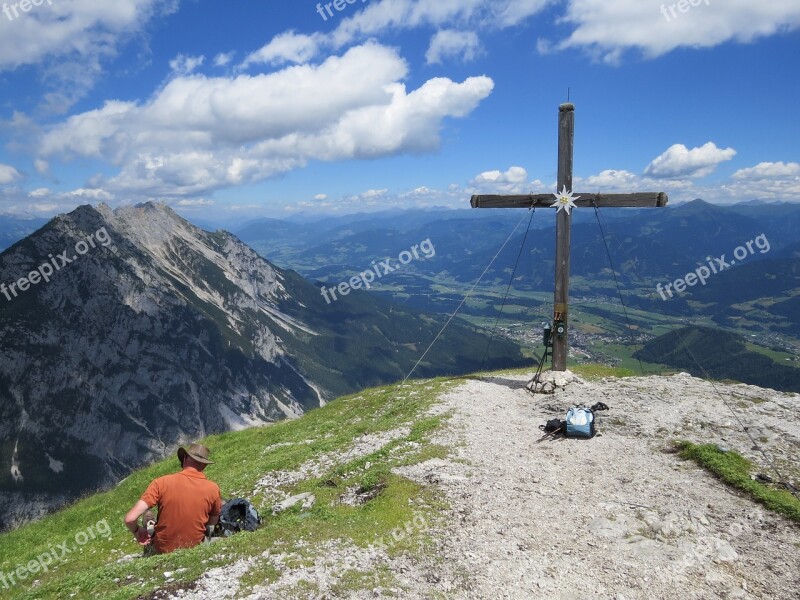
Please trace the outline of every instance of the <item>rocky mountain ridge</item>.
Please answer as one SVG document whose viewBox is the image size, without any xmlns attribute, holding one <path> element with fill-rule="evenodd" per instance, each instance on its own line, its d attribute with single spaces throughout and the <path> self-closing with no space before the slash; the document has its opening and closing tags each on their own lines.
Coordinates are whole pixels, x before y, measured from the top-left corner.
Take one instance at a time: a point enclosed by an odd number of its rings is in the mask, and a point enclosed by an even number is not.
<svg viewBox="0 0 800 600">
<path fill-rule="evenodd" d="M 162 456 L 171 446 L 209 433 L 297 416 L 323 401 L 322 394 L 295 369 L 276 332 L 286 328 L 311 331 L 280 311 L 279 302 L 288 297 L 281 274 L 230 235 L 203 233 L 161 206 L 151 205 L 118 209 L 85 207 L 52 222 L 36 236 L 19 243 L 3 255 L 2 282 L 14 282 L 47 263 L 53 248 L 69 248 L 60 269 L 47 280 L 2 303 L 0 386 L 1 435 L 6 463 L 8 445 L 13 445 L 14 480 L 3 485 L 6 505 L 13 505 L 17 486 L 25 490 L 23 506 L 49 505 L 83 489 L 112 484 L 136 466 Z M 97 244 L 83 255 L 74 254 L 72 249 L 95 234 L 109 244 Z M 204 278 L 213 273 L 217 281 L 210 285 Z"/>
</svg>

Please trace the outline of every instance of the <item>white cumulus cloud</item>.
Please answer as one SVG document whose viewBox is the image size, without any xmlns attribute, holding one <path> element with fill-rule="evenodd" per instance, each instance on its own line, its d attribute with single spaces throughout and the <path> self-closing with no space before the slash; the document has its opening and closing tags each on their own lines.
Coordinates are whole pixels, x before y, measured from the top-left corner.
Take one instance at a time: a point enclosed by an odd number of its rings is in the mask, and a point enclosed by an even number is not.
<svg viewBox="0 0 800 600">
<path fill-rule="evenodd" d="M 105 190 L 97 188 L 81 188 L 68 192 L 67 195 L 72 197 L 96 201 L 109 201 L 114 199 L 114 195 Z"/>
<path fill-rule="evenodd" d="M 607 191 L 611 190 L 622 193 L 634 190 L 640 185 L 640 178 L 635 174 L 626 170 L 607 169 L 596 175 L 590 176 L 586 178 L 576 178 L 572 188 L 590 191 Z"/>
<path fill-rule="evenodd" d="M 796 177 L 800 176 L 800 163 L 792 162 L 787 163 L 783 162 L 762 162 L 753 167 L 737 170 L 732 177 L 734 179 L 752 179 L 775 178 Z"/>
<path fill-rule="evenodd" d="M 242 67 L 247 67 L 253 64 L 261 64 L 278 65 L 286 63 L 306 63 L 315 57 L 319 51 L 322 37 L 318 35 L 312 35 L 298 34 L 292 30 L 276 36 L 265 46 L 247 56 L 243 62 Z"/>
<path fill-rule="evenodd" d="M 483 172 L 477 175 L 470 183 L 467 191 L 471 193 L 494 194 L 524 194 L 532 192 L 538 193 L 547 191 L 547 186 L 540 180 L 529 181 L 527 170 L 518 166 L 512 166 L 504 172 L 499 170 L 492 170 Z"/>
<path fill-rule="evenodd" d="M 151 196 L 204 196 L 219 188 L 252 182 L 304 166 L 310 159 L 333 161 L 433 151 L 438 148 L 443 120 L 467 115 L 492 91 L 494 83 L 487 77 L 471 77 L 460 83 L 436 77 L 410 92 L 402 82 L 409 69 L 396 50 L 372 42 L 352 48 L 341 56 L 331 56 L 320 64 L 294 65 L 272 73 L 226 77 L 192 75 L 175 77 L 145 102 L 107 101 L 102 107 L 76 115 L 49 129 L 41 139 L 39 157 L 88 157 L 109 161 L 120 168 L 118 175 L 107 181 L 99 179 L 92 184 L 109 190 Z"/>
<path fill-rule="evenodd" d="M 697 178 L 706 176 L 713 172 L 718 165 L 733 158 L 738 153 L 732 148 L 720 149 L 712 142 L 708 142 L 702 146 L 689 150 L 684 144 L 675 144 L 650 163 L 645 170 L 645 174 L 657 178 L 679 178 L 684 177 Z"/>
<path fill-rule="evenodd" d="M 37 172 L 41 175 L 48 177 L 50 176 L 50 166 L 48 162 L 44 160 L 40 159 L 34 159 L 34 166 Z"/>
<path fill-rule="evenodd" d="M 103 1 L 77 0 L 46 0 L 38 6 L 30 5 L 30 10 L 10 20 L 0 12 L 0 72 L 9 71 L 28 65 L 42 67 L 44 78 L 51 91 L 43 95 L 43 108 L 52 113 L 62 113 L 89 90 L 102 72 L 105 61 L 116 56 L 120 43 L 142 32 L 147 23 L 157 16 L 171 13 L 177 10 L 180 0 L 123 0 Z M 22 2 L 1 3 L 11 11 Z"/>
<path fill-rule="evenodd" d="M 487 171 L 480 174 L 475 178 L 474 183 L 478 184 L 483 183 L 508 183 L 515 184 L 524 183 L 527 179 L 527 172 L 524 168 L 516 166 L 512 166 L 507 171 L 503 172 L 496 170 Z"/>
<path fill-rule="evenodd" d="M 189 56 L 181 54 L 169 62 L 170 68 L 174 74 L 181 75 L 187 75 L 193 72 L 205 62 L 205 56 Z"/>
<path fill-rule="evenodd" d="M 731 198 L 748 200 L 751 199 L 797 201 L 800 197 L 800 163 L 794 162 L 762 162 L 753 167 L 741 169 L 734 173 L 730 182 L 723 187 L 725 191 Z"/>
<path fill-rule="evenodd" d="M 17 169 L 11 166 L 0 163 L 0 185 L 3 185 L 11 183 L 16 180 L 21 178 L 21 175 Z"/>
<path fill-rule="evenodd" d="M 481 45 L 477 33 L 472 31 L 441 30 L 436 33 L 431 40 L 430 45 L 426 53 L 426 60 L 428 64 L 438 64 L 449 58 L 455 58 L 465 62 L 474 60 L 478 56 L 481 51 Z"/>
<path fill-rule="evenodd" d="M 176 0 L 115 0 L 111 2 L 97 2 L 82 0 L 47 0 L 39 6 L 35 6 L 9 23 L 4 16 L 0 39 L 0 71 L 37 63 L 46 57 L 76 55 L 92 58 L 113 53 L 119 38 L 135 33 L 155 14 L 174 11 L 177 7 Z M 13 6 L 20 3 L 5 3 Z"/>
<path fill-rule="evenodd" d="M 206 199 L 180 199 L 176 204 L 177 206 L 186 208 L 186 207 L 190 208 L 205 207 L 213 206 L 215 204 L 214 201 Z"/>
<path fill-rule="evenodd" d="M 795 0 L 773 0 L 769 2 L 756 2 L 749 0 L 686 0 L 682 2 L 658 0 L 569 0 L 563 22 L 575 27 L 572 33 L 557 45 L 562 49 L 578 47 L 588 48 L 605 62 L 617 62 L 625 49 L 637 49 L 649 57 L 655 57 L 682 47 L 701 48 L 713 47 L 727 42 L 750 42 L 757 38 L 800 28 L 800 3 Z M 676 17 L 672 13 L 671 6 L 676 8 Z M 680 10 L 679 5 L 687 7 L 685 11 Z"/>
<path fill-rule="evenodd" d="M 413 29 L 420 27 L 451 28 L 470 25 L 493 29 L 499 29 L 516 25 L 540 11 L 549 4 L 554 4 L 555 0 L 371 0 L 370 4 L 356 14 L 343 20 L 329 38 L 337 48 L 356 40 L 368 38 L 389 30 Z"/>
<path fill-rule="evenodd" d="M 222 53 L 217 54 L 214 58 L 214 63 L 213 63 L 215 67 L 224 67 L 231 63 L 236 52 L 232 52 Z"/>
<path fill-rule="evenodd" d="M 54 191 L 47 188 L 39 188 L 29 191 L 8 187 L 0 187 L 0 211 L 6 214 L 29 215 L 33 213 L 54 214 L 58 212 L 67 212 L 73 210 L 77 203 L 94 203 L 104 201 L 110 201 L 114 199 L 113 195 L 101 189 L 82 188 L 66 191 Z"/>
<path fill-rule="evenodd" d="M 364 192 L 360 195 L 361 198 L 369 200 L 372 199 L 384 196 L 388 193 L 388 189 L 385 188 L 381 189 L 371 189 Z"/>
</svg>

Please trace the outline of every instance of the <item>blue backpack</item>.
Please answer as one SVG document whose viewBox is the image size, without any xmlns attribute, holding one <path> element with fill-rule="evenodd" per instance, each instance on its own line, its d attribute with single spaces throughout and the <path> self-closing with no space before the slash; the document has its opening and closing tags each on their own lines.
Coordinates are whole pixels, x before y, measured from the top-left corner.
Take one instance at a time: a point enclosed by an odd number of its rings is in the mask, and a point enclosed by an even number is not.
<svg viewBox="0 0 800 600">
<path fill-rule="evenodd" d="M 567 413 L 566 417 L 565 436 L 569 438 L 591 438 L 596 434 L 595 425 L 595 419 L 593 411 L 587 408 L 572 407 Z"/>
<path fill-rule="evenodd" d="M 609 406 L 602 402 L 597 402 L 589 408 L 579 407 L 572 407 L 567 413 L 566 419 L 564 422 L 564 433 L 567 438 L 593 438 L 596 432 L 596 424 L 595 413 L 599 411 L 605 411 L 609 410 Z"/>
</svg>

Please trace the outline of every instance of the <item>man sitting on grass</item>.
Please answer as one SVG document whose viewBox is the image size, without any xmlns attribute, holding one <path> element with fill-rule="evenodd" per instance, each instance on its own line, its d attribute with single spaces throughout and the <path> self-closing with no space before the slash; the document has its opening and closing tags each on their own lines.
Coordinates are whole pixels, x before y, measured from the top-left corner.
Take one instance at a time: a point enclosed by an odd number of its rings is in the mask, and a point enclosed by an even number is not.
<svg viewBox="0 0 800 600">
<path fill-rule="evenodd" d="M 220 490 L 217 484 L 207 479 L 203 472 L 206 466 L 214 463 L 209 460 L 210 449 L 198 444 L 193 444 L 187 449 L 179 448 L 177 454 L 182 466 L 181 472 L 161 477 L 153 480 L 140 499 L 126 515 L 125 524 L 140 544 L 145 545 L 152 541 L 154 552 L 158 554 L 168 553 L 177 549 L 194 547 L 204 540 L 207 526 L 213 526 L 218 522 L 222 504 Z M 158 505 L 158 519 L 152 539 L 147 530 L 138 525 L 138 518 L 155 505 Z"/>
</svg>

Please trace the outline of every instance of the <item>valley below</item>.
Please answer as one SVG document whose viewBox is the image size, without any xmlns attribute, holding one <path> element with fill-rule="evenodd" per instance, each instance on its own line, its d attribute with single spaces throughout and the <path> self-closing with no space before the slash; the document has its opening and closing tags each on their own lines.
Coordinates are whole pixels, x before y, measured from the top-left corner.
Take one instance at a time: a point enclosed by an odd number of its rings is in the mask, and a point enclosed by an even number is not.
<svg viewBox="0 0 800 600">
<path fill-rule="evenodd" d="M 715 206 L 699 200 L 652 213 L 630 209 L 609 209 L 598 218 L 580 211 L 575 211 L 570 291 L 570 364 L 599 363 L 627 368 L 637 373 L 663 373 L 685 368 L 680 362 L 666 360 L 671 353 L 643 356 L 640 351 L 649 342 L 676 329 L 697 327 L 714 337 L 712 329 L 740 336 L 748 351 L 767 358 L 779 369 L 800 367 L 800 314 L 796 305 L 800 294 L 800 210 L 791 204 Z M 262 253 L 312 279 L 328 282 L 344 281 L 375 257 L 392 256 L 414 240 L 428 239 L 437 251 L 430 260 L 416 261 L 376 283 L 370 292 L 394 303 L 448 316 L 458 309 L 458 317 L 522 345 L 524 354 L 537 361 L 543 351 L 542 328 L 552 319 L 553 237 L 550 212 L 535 215 L 527 236 L 521 231 L 516 217 L 503 210 L 483 210 L 366 215 L 303 224 L 269 220 L 248 225 L 238 233 Z M 741 247 L 747 251 L 745 260 L 690 287 L 683 293 L 664 292 L 664 285 L 715 262 L 710 257 L 728 257 Z M 701 374 L 706 360 L 717 364 L 725 357 L 713 355 L 723 347 L 712 343 L 706 346 L 706 357 L 692 367 Z M 488 263 L 506 235 L 515 232 L 493 266 Z M 750 375 L 745 364 L 737 380 L 747 381 Z M 475 282 L 488 264 L 488 271 L 476 287 Z M 757 360 L 759 373 L 766 365 Z"/>
</svg>

